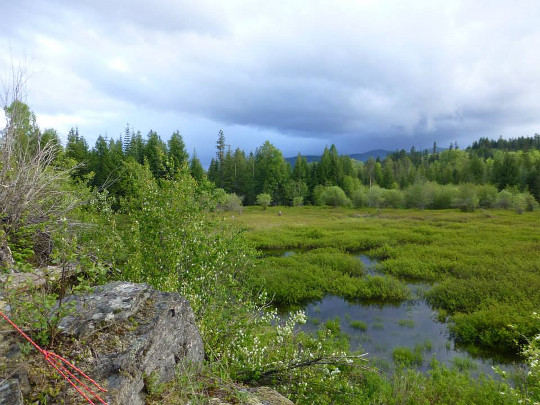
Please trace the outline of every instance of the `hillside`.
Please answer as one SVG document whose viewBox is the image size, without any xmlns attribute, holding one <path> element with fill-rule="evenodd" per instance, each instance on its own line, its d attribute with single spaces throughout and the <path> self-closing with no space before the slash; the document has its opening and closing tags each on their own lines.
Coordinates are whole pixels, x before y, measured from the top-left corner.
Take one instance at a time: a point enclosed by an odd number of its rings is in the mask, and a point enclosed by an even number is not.
<svg viewBox="0 0 540 405">
<path fill-rule="evenodd" d="M 350 158 L 358 161 L 367 162 L 370 158 L 377 159 L 377 157 L 382 160 L 389 154 L 393 152 L 391 152 L 386 150 L 379 149 L 373 150 L 367 152 L 359 153 L 347 154 L 346 156 L 350 157 Z M 322 155 L 303 155 L 308 163 L 315 162 L 320 162 Z M 298 157 L 288 157 L 284 159 L 293 167 L 297 158 Z"/>
</svg>

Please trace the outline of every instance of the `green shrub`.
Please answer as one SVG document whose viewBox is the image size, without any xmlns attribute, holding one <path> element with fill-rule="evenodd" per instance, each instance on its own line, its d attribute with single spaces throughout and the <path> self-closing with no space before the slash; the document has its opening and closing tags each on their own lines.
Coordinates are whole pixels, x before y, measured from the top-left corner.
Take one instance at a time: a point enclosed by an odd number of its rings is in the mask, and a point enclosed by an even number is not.
<svg viewBox="0 0 540 405">
<path fill-rule="evenodd" d="M 445 185 L 435 184 L 434 189 L 433 202 L 431 207 L 435 209 L 446 209 L 451 208 L 452 204 L 452 200 L 456 197 L 457 188 L 453 185 Z"/>
<path fill-rule="evenodd" d="M 522 194 L 524 198 L 524 207 L 525 211 L 530 212 L 538 208 L 539 204 L 538 203 L 534 197 L 530 192 L 527 191 L 523 193 Z"/>
<path fill-rule="evenodd" d="M 325 189 L 325 187 L 319 184 L 317 184 L 313 189 L 311 195 L 312 193 L 312 199 L 314 204 L 319 206 L 322 205 L 323 205 L 323 202 L 321 200 L 321 196 L 323 192 Z"/>
<path fill-rule="evenodd" d="M 303 206 L 304 202 L 304 198 L 300 196 L 295 196 L 297 197 L 293 197 L 292 204 L 295 207 Z"/>
<path fill-rule="evenodd" d="M 226 194 L 218 200 L 218 208 L 219 208 L 225 211 L 235 211 L 241 214 L 242 210 L 242 199 L 234 193 Z"/>
<path fill-rule="evenodd" d="M 260 193 L 262 194 L 257 195 L 256 200 L 256 204 L 260 206 L 265 210 L 270 205 L 272 201 L 272 196 L 271 198 L 270 194 L 264 193 Z"/>
<path fill-rule="evenodd" d="M 496 208 L 509 209 L 513 207 L 513 198 L 514 200 L 513 194 L 509 191 L 505 189 L 506 190 L 503 190 L 498 193 L 496 201 L 494 205 Z"/>
<path fill-rule="evenodd" d="M 385 190 L 380 187 L 377 185 L 372 185 L 369 190 L 368 195 L 368 206 L 374 208 L 380 208 L 384 206 L 385 202 L 384 197 L 385 199 Z"/>
<path fill-rule="evenodd" d="M 476 194 L 476 187 L 472 184 L 459 184 L 456 196 L 452 200 L 452 206 L 460 209 L 465 212 L 472 212 L 478 207 L 479 199 Z"/>
<path fill-rule="evenodd" d="M 393 208 L 403 208 L 404 204 L 404 196 L 402 191 L 397 189 L 390 189 L 388 190 L 384 190 L 383 200 L 384 202 L 384 207 Z"/>
<path fill-rule="evenodd" d="M 342 206 L 347 206 L 351 205 L 351 202 L 344 192 L 340 187 L 336 186 L 332 186 L 328 187 L 326 186 L 320 195 L 320 203 L 323 205 L 327 205 L 335 207 Z"/>
<path fill-rule="evenodd" d="M 369 201 L 368 198 L 369 195 L 365 188 L 361 188 L 354 191 L 353 190 L 351 197 L 353 205 L 355 208 L 359 208 L 368 206 Z"/>
<path fill-rule="evenodd" d="M 524 192 L 522 193 L 518 193 L 513 196 L 513 202 L 512 200 L 513 209 L 519 214 L 526 212 L 530 212 L 534 210 L 538 205 L 534 197 L 528 192 Z"/>
<path fill-rule="evenodd" d="M 484 208 L 490 208 L 494 207 L 497 199 L 497 188 L 492 185 L 477 185 L 476 188 L 476 193 L 479 200 L 478 202 L 478 206 Z"/>
<path fill-rule="evenodd" d="M 433 202 L 434 196 L 434 186 L 431 182 L 426 182 L 422 183 L 418 182 L 408 187 L 405 191 L 405 203 L 406 207 L 411 208 L 422 209 L 429 208 Z"/>
</svg>

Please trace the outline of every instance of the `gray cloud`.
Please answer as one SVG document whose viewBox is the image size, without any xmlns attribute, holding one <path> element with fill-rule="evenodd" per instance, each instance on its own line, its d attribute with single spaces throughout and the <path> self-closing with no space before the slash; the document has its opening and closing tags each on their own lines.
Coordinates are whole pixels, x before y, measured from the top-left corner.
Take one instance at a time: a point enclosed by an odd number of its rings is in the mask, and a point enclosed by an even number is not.
<svg viewBox="0 0 540 405">
<path fill-rule="evenodd" d="M 537 26 L 540 8 L 536 0 L 504 1 L 429 1 L 367 0 L 361 1 L 299 0 L 286 2 L 242 1 L 114 1 L 21 1 L 5 5 L 6 23 L 0 29 L 0 45 L 30 54 L 39 72 L 31 83 L 32 107 L 50 126 L 67 127 L 69 122 L 86 125 L 92 133 L 120 132 L 126 122 L 140 122 L 147 128 L 159 126 L 168 134 L 178 128 L 187 135 L 191 131 L 195 140 L 216 135 L 220 127 L 228 128 L 227 134 L 240 140 L 268 137 L 290 151 L 335 143 L 342 152 L 360 152 L 373 147 L 395 148 L 430 145 L 434 140 L 443 145 L 457 139 L 463 146 L 480 136 L 511 136 L 532 135 L 540 125 L 540 80 L 539 61 L 540 30 Z M 212 155 L 213 141 L 188 146 Z M 8 58 L 0 58 L 0 68 L 5 72 Z M 152 123 L 148 120 L 159 117 L 166 122 Z"/>
</svg>

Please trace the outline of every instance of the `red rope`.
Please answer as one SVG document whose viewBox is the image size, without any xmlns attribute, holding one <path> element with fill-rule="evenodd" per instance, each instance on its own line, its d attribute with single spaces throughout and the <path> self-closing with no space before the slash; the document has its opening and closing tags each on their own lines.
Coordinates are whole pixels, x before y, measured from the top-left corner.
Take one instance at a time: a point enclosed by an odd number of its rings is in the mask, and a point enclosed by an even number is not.
<svg viewBox="0 0 540 405">
<path fill-rule="evenodd" d="M 107 390 L 99 386 L 96 382 L 67 360 L 60 356 L 52 352 L 44 350 L 38 345 L 0 310 L 0 315 L 18 332 L 38 350 L 44 357 L 47 362 L 61 375 L 66 379 L 73 388 L 91 404 L 95 405 L 96 404 L 88 395 L 92 396 L 102 404 L 107 405 L 107 403 L 83 381 L 73 373 L 73 371 L 79 373 L 83 379 L 87 380 L 99 390 L 105 393 Z"/>
</svg>

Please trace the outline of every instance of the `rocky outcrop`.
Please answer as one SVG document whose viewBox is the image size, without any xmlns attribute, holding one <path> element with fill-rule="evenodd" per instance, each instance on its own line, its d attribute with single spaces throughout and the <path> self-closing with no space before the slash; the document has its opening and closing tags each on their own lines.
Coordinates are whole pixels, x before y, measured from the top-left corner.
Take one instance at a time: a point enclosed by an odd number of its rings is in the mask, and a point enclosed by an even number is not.
<svg viewBox="0 0 540 405">
<path fill-rule="evenodd" d="M 150 392 L 159 383 L 172 380 L 176 373 L 197 372 L 204 358 L 203 344 L 195 323 L 194 316 L 188 302 L 176 293 L 159 292 L 147 285 L 122 282 L 117 282 L 94 288 L 91 293 L 69 297 L 63 301 L 72 307 L 71 314 L 60 320 L 61 337 L 56 339 L 54 351 L 72 362 L 102 386 L 109 391 L 101 396 L 109 405 L 118 404 L 141 405 L 145 403 L 146 392 Z M 48 392 L 44 397 L 51 403 L 85 403 L 73 389 L 65 390 L 66 384 L 59 379 L 54 382 L 54 374 L 39 353 L 33 351 L 25 356 L 21 354 L 20 336 L 9 329 L 0 334 L 0 405 L 24 404 L 24 400 L 34 403 L 41 393 Z M 249 387 L 233 383 L 234 389 L 239 395 L 232 399 L 230 382 L 222 389 L 212 381 L 212 389 L 196 395 L 209 395 L 205 399 L 208 404 L 291 405 L 291 401 L 268 387 Z M 62 400 L 49 393 L 62 392 Z"/>
<path fill-rule="evenodd" d="M 102 384 L 108 389 L 107 400 L 110 404 L 144 404 L 145 392 L 145 384 L 150 378 L 153 383 L 169 381 L 174 377 L 176 369 L 192 369 L 202 362 L 204 355 L 203 344 L 195 323 L 193 312 L 188 302 L 176 293 L 166 293 L 157 291 L 145 284 L 137 284 L 122 282 L 116 282 L 95 288 L 92 294 L 68 297 L 67 302 L 72 302 L 74 307 L 73 314 L 62 319 L 59 325 L 63 335 L 72 339 L 71 355 L 82 359 L 76 363 L 81 368 L 87 370 L 94 379 Z"/>
<path fill-rule="evenodd" d="M 8 288 L 13 291 L 22 291 L 31 288 L 36 288 L 41 287 L 48 283 L 54 282 L 60 279 L 62 272 L 61 266 L 48 266 L 41 268 L 35 269 L 31 272 L 12 272 L 5 274 L 0 274 L 0 284 L 3 286 Z M 67 275 L 71 276 L 75 273 L 71 268 Z"/>
</svg>

